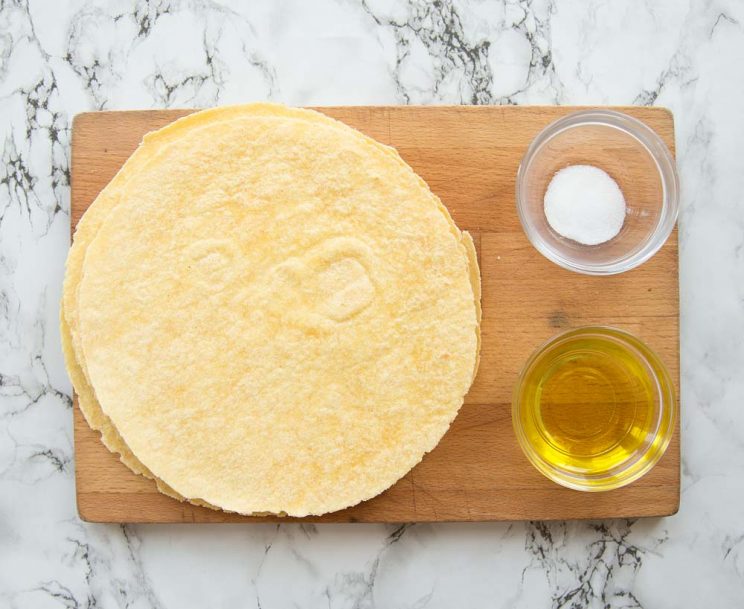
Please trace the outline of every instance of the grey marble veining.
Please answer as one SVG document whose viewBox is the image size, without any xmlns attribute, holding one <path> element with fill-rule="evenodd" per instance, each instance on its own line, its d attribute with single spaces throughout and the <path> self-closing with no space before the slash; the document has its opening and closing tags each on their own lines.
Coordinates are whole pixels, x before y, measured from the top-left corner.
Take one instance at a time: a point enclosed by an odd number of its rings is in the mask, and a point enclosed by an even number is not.
<svg viewBox="0 0 744 609">
<path fill-rule="evenodd" d="M 190 607 L 511 607 L 742 607 L 744 600 L 744 216 L 741 139 L 744 134 L 744 4 L 737 0 L 580 1 L 576 0 L 348 0 L 225 2 L 204 0 L 94 1 L 0 0 L 0 521 L 0 608 L 113 607 L 178 609 Z M 659 104 L 674 110 L 682 189 L 681 244 L 683 489 L 680 513 L 672 518 L 633 521 L 376 526 L 239 525 L 221 526 L 111 526 L 81 524 L 75 513 L 70 388 L 60 353 L 57 316 L 69 226 L 70 125 L 76 112 L 99 109 L 202 106 L 267 99 L 295 105 L 409 103 L 460 103 Z"/>
</svg>

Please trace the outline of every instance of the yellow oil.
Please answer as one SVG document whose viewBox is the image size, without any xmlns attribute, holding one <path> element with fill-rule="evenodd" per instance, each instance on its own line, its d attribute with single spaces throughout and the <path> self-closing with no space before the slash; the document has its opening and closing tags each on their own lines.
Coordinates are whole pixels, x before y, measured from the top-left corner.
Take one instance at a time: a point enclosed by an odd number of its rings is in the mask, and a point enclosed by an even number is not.
<svg viewBox="0 0 744 609">
<path fill-rule="evenodd" d="M 593 477 L 597 478 L 597 484 L 608 484 L 601 476 L 610 476 L 625 464 L 632 463 L 635 470 L 644 470 L 643 459 L 657 459 L 659 455 L 651 449 L 661 425 L 658 378 L 653 366 L 645 356 L 643 343 L 629 345 L 610 335 L 580 335 L 557 342 L 535 358 L 525 371 L 519 391 L 518 425 L 532 453 L 531 459 L 541 470 L 556 468 L 565 472 L 587 477 L 583 484 L 591 486 Z"/>
</svg>

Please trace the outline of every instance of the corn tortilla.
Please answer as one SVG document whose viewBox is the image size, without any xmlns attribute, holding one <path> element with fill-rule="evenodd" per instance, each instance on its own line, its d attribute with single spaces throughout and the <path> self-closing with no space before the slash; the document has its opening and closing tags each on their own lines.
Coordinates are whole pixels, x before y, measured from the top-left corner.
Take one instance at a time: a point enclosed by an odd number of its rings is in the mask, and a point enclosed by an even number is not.
<svg viewBox="0 0 744 609">
<path fill-rule="evenodd" d="M 480 282 L 471 239 L 458 231 L 439 201 L 394 153 L 334 121 L 307 111 L 289 111 L 296 116 L 313 115 L 313 120 L 290 120 L 284 109 L 263 105 L 194 114 L 170 126 L 150 137 L 85 216 L 75 240 L 80 249 L 68 264 L 64 316 L 70 323 L 73 349 L 65 349 L 69 366 L 82 363 L 72 376 L 78 390 L 86 385 L 86 365 L 96 391 L 88 394 L 89 422 L 105 429 L 108 413 L 115 424 L 110 441 L 124 456 L 129 449 L 147 464 L 139 471 L 160 476 L 181 494 L 239 512 L 321 513 L 356 503 L 387 488 L 434 446 L 456 413 L 476 369 Z M 194 383 L 184 385 L 184 373 L 196 364 L 202 371 Z M 225 360 L 226 354 L 243 356 L 239 363 Z M 283 445 L 271 451 L 272 440 L 289 440 Z M 413 344 L 401 348 L 401 336 Z M 383 387 L 393 377 L 399 385 Z"/>
</svg>

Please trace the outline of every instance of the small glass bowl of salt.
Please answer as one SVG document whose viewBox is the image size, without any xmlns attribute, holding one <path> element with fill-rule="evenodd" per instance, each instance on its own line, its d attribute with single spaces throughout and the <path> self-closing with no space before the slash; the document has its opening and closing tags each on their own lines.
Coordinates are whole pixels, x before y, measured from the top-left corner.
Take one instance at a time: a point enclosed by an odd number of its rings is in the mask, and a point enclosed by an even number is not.
<svg viewBox="0 0 744 609">
<path fill-rule="evenodd" d="M 677 220 L 679 185 L 673 157 L 660 137 L 644 123 L 625 114 L 609 110 L 587 110 L 570 114 L 549 125 L 531 143 L 517 172 L 517 209 L 525 233 L 536 249 L 550 260 L 569 270 L 592 275 L 606 275 L 620 273 L 636 267 L 651 258 L 667 240 Z"/>
</svg>

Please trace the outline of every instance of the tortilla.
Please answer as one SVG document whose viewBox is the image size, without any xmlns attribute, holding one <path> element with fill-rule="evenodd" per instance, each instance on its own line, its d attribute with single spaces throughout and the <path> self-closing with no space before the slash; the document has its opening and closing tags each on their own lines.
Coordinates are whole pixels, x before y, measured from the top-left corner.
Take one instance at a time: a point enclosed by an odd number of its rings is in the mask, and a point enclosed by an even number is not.
<svg viewBox="0 0 744 609">
<path fill-rule="evenodd" d="M 264 106 L 233 109 L 194 114 L 175 140 L 163 143 L 171 127 L 144 142 L 162 140 L 144 164 L 108 187 L 87 215 L 97 213 L 86 223 L 99 229 L 76 234 L 79 301 L 70 263 L 65 288 L 65 315 L 79 313 L 83 369 L 74 383 L 83 386 L 86 364 L 98 398 L 126 442 L 153 473 L 190 499 L 200 498 L 237 512 L 321 513 L 354 504 L 387 488 L 434 446 L 458 409 L 476 368 L 479 284 L 472 242 L 457 230 L 442 205 L 395 154 L 332 120 L 296 120 Z M 390 440 L 413 432 L 420 423 L 423 432 L 401 445 Z M 183 384 L 194 364 L 201 371 L 193 383 Z M 227 362 L 236 352 L 245 359 Z M 399 382 L 387 387 L 383 378 Z M 276 448 L 276 439 L 290 440 Z M 318 115 L 295 110 L 294 115 Z"/>
</svg>

